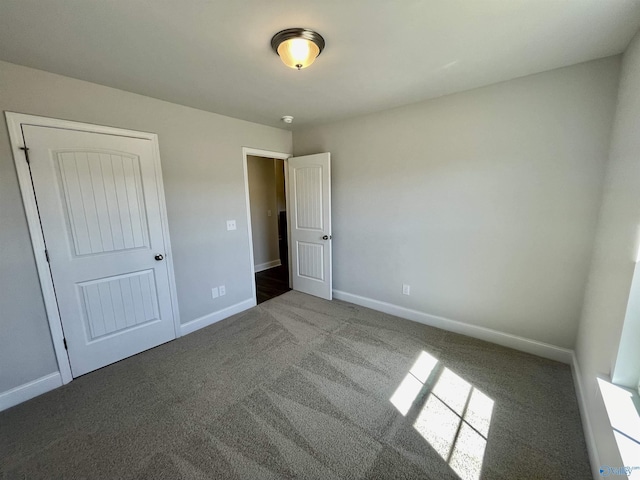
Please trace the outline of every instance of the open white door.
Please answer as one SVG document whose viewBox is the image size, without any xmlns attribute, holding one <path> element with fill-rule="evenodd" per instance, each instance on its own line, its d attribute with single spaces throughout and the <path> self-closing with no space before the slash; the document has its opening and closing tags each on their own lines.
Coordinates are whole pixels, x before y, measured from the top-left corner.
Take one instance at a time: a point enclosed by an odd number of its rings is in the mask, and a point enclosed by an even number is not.
<svg viewBox="0 0 640 480">
<path fill-rule="evenodd" d="M 78 376 L 173 339 L 175 335 L 166 247 L 161 217 L 161 187 L 152 142 L 148 139 L 29 125 L 22 125 L 22 134 L 29 153 L 29 166 L 59 312 L 73 376 Z"/>
<path fill-rule="evenodd" d="M 331 199 L 330 170 L 330 152 L 293 158 L 288 158 L 288 172 L 290 211 L 290 233 L 291 265 L 293 289 L 299 291 L 330 300 L 332 299 Z"/>
</svg>

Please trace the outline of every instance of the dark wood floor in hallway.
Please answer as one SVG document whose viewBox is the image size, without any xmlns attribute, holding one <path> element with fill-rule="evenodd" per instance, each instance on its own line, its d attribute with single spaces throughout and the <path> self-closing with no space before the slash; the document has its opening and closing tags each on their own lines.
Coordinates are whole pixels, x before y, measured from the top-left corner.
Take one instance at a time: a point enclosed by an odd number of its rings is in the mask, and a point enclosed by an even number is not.
<svg viewBox="0 0 640 480">
<path fill-rule="evenodd" d="M 290 290 L 289 285 L 289 274 L 287 265 L 282 265 L 280 266 L 271 268 L 255 274 L 256 280 L 257 303 L 259 304 L 288 292 Z"/>
</svg>

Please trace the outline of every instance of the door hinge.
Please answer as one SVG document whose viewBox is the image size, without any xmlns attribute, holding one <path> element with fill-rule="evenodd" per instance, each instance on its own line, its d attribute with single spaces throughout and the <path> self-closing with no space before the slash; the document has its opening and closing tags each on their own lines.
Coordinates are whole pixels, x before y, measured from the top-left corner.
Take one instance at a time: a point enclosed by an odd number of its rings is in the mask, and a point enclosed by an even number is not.
<svg viewBox="0 0 640 480">
<path fill-rule="evenodd" d="M 24 147 L 20 147 L 20 149 L 24 151 L 25 157 L 27 163 L 30 164 L 29 152 L 29 148 L 25 145 Z"/>
<path fill-rule="evenodd" d="M 45 256 L 48 263 L 50 263 L 50 259 L 49 256 L 48 251 L 49 250 L 45 249 Z"/>
<path fill-rule="evenodd" d="M 63 342 L 65 350 L 68 350 L 66 338 L 63 338 Z"/>
</svg>

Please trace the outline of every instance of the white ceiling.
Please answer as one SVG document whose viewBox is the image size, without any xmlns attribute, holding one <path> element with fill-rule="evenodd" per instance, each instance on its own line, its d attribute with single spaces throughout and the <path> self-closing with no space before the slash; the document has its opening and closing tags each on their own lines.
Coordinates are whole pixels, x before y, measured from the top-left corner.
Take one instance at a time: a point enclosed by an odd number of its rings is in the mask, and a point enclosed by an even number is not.
<svg viewBox="0 0 640 480">
<path fill-rule="evenodd" d="M 246 120 L 284 128 L 281 115 L 294 115 L 294 128 L 393 107 L 622 52 L 640 25 L 640 0 L 214 0 L 0 0 L 0 59 Z M 316 30 L 325 37 L 327 48 L 310 68 L 298 72 L 284 66 L 270 47 L 270 37 L 280 29 L 300 26 Z"/>
</svg>

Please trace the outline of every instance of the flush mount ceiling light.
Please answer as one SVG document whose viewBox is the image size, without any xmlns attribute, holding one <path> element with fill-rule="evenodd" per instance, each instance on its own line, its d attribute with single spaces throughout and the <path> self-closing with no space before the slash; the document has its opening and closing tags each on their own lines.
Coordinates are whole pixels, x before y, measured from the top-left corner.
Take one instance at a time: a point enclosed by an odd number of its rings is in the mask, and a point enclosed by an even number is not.
<svg viewBox="0 0 640 480">
<path fill-rule="evenodd" d="M 283 30 L 274 35 L 271 41 L 271 45 L 274 51 L 278 54 L 285 65 L 300 70 L 311 65 L 320 54 L 324 48 L 325 42 L 321 35 L 311 30 L 300 28 L 292 28 Z"/>
</svg>

